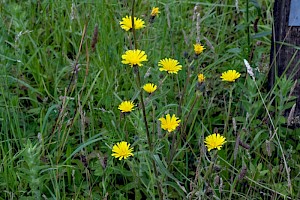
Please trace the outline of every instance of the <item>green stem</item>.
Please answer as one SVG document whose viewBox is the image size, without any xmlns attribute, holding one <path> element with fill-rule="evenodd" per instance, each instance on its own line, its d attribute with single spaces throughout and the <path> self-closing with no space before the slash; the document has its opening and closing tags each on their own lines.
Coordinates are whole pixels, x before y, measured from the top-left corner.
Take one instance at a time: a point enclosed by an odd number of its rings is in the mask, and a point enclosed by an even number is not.
<svg viewBox="0 0 300 200">
<path fill-rule="evenodd" d="M 143 93 L 144 92 L 140 91 L 140 98 L 142 110 L 144 123 L 145 124 L 147 139 L 150 151 L 153 152 L 153 146 L 151 140 L 149 131 L 148 126 L 148 124 L 146 116 L 146 111 L 144 101 Z M 137 75 L 136 77 L 137 85 L 138 88 L 141 88 L 141 80 L 139 70 L 137 66 L 134 66 L 135 69 L 134 70 L 136 71 Z"/>
<path fill-rule="evenodd" d="M 133 35 L 134 45 L 135 49 L 138 49 L 138 46 L 136 38 L 135 26 L 134 21 L 134 16 L 135 12 L 134 14 L 135 9 L 134 11 L 135 5 L 134 7 L 135 3 L 135 0 L 133 0 L 132 7 L 132 13 L 131 17 L 132 25 L 132 30 L 131 28 Z"/>
<path fill-rule="evenodd" d="M 270 114 L 267 106 L 258 86 L 256 82 L 255 80 L 254 83 L 258 91 L 260 97 L 263 103 L 265 109 L 274 131 L 273 135 L 270 139 L 271 141 L 275 134 L 278 144 L 279 148 L 282 154 L 282 157 L 285 168 L 287 175 L 287 184 L 291 194 L 292 194 L 292 190 L 293 192 L 290 176 L 290 171 L 286 160 L 284 151 L 280 142 L 280 140 L 277 133 L 277 129 L 274 124 Z"/>
<path fill-rule="evenodd" d="M 175 138 L 175 133 L 173 136 L 172 140 L 171 151 L 169 161 L 168 163 L 170 164 L 172 161 L 175 153 L 175 149 L 178 147 L 179 143 L 183 137 L 183 135 L 185 132 L 187 124 L 189 118 L 191 113 L 195 106 L 197 101 L 198 101 L 200 96 L 199 97 L 198 93 L 194 100 L 191 108 L 190 109 L 188 114 L 182 127 L 181 128 L 180 135 L 177 139 L 176 141 Z"/>
<path fill-rule="evenodd" d="M 163 196 L 162 187 L 158 179 L 158 173 L 157 171 L 155 162 L 153 158 L 152 157 L 153 151 L 153 147 L 150 136 L 147 119 L 146 116 L 146 111 L 144 102 L 143 93 L 144 92 L 140 91 L 140 99 L 142 108 L 143 118 L 145 126 L 146 131 L 147 139 L 148 144 L 151 155 L 151 157 L 153 168 L 157 183 L 158 189 L 159 199 L 162 200 L 163 200 Z M 134 25 L 134 16 L 135 0 L 133 0 L 132 3 L 132 13 L 131 17 L 132 21 L 132 29 L 134 44 L 135 49 L 138 49 L 138 47 L 135 30 Z M 139 70 L 140 69 L 136 66 L 134 66 L 134 71 L 136 68 L 136 72 L 137 76 L 136 75 L 137 86 L 140 90 L 141 88 L 141 80 Z"/>
<path fill-rule="evenodd" d="M 204 181 L 205 182 L 209 174 L 211 174 L 212 169 L 214 165 L 214 162 L 211 162 L 208 169 L 205 174 L 203 179 Z"/>
<path fill-rule="evenodd" d="M 218 151 L 219 150 L 214 150 L 214 152 L 212 156 L 212 161 L 210 161 L 210 164 L 208 169 L 205 174 L 203 179 L 204 183 L 207 182 L 209 182 L 209 180 L 207 180 L 209 175 L 211 175 L 212 171 L 217 159 L 218 153 L 217 155 Z"/>
<path fill-rule="evenodd" d="M 250 33 L 249 18 L 249 0 L 247 0 L 246 3 L 246 15 L 247 29 L 247 36 L 248 50 L 248 56 L 250 56 Z"/>
<path fill-rule="evenodd" d="M 182 105 L 183 103 L 186 90 L 188 84 L 190 79 L 190 68 L 194 62 L 194 60 L 193 60 L 188 67 L 187 78 L 185 82 L 183 90 L 181 94 L 180 95 L 180 100 L 177 112 L 177 116 L 180 116 L 182 111 Z M 181 139 L 181 132 L 178 134 L 173 133 L 172 139 L 172 143 L 171 147 L 169 160 L 168 163 L 171 164 L 174 154 L 175 151 L 177 147 L 178 146 Z M 176 137 L 177 134 L 177 139 Z"/>
<path fill-rule="evenodd" d="M 190 68 L 194 62 L 194 60 L 193 60 L 188 67 L 187 78 L 185 83 L 184 86 L 182 93 L 180 96 L 180 100 L 178 109 L 177 116 L 181 115 L 183 100 L 185 95 L 186 89 L 190 79 Z"/>
<path fill-rule="evenodd" d="M 191 114 L 191 113 L 200 97 L 199 94 L 196 94 L 196 96 L 194 100 L 190 109 L 189 108 L 189 112 L 186 118 L 185 117 L 185 121 L 182 129 L 181 130 L 181 139 L 183 135 L 183 133 L 185 133 L 188 120 Z"/>
<path fill-rule="evenodd" d="M 227 116 L 225 123 L 224 131 L 224 135 L 227 131 L 227 127 L 228 127 L 229 120 L 231 109 L 232 99 L 232 95 L 234 87 L 235 86 L 232 86 L 229 91 L 229 96 L 230 94 L 229 98 L 229 102 Z"/>
<path fill-rule="evenodd" d="M 172 140 L 170 153 L 168 161 L 168 167 L 172 166 L 171 165 L 171 163 L 173 159 L 175 152 L 176 146 L 175 148 L 176 139 L 176 135 L 179 134 L 174 132 L 172 136 Z"/>
<path fill-rule="evenodd" d="M 149 103 L 150 99 L 153 95 L 154 94 L 155 94 L 155 92 L 150 94 L 149 95 L 149 96 L 145 98 L 145 105 L 147 105 Z M 168 76 L 167 74 L 159 83 L 157 87 L 158 89 L 162 87 L 162 85 Z M 141 107 L 141 105 L 138 106 Z"/>
</svg>

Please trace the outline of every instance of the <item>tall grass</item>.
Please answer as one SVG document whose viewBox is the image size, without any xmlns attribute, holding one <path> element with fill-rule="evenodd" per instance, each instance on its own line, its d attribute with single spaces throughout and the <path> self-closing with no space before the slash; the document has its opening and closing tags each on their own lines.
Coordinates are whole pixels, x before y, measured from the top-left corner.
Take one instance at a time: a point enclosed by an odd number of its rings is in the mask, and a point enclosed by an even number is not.
<svg viewBox="0 0 300 200">
<path fill-rule="evenodd" d="M 295 97 L 289 95 L 295 83 L 284 75 L 276 78 L 275 87 L 270 91 L 266 90 L 272 26 L 272 1 L 236 1 L 232 0 L 214 1 L 134 1 L 134 15 L 146 21 L 146 28 L 135 31 L 136 37 L 135 41 L 131 32 L 126 32 L 120 28 L 119 23 L 124 16 L 132 14 L 132 1 L 105 0 L 101 1 L 24 1 L 3 1 L 0 5 L 1 16 L 0 25 L 0 66 L 0 185 L 0 199 L 296 199 L 300 196 L 299 161 L 299 131 L 288 126 L 284 113 L 294 105 Z M 139 68 L 140 84 L 136 82 L 133 69 L 121 63 L 121 56 L 127 49 L 134 49 L 135 42 L 148 56 L 148 62 Z M 120 161 L 111 156 L 113 144 L 126 140 L 134 149 L 134 156 Z M 177 59 L 184 68 L 176 74 L 168 75 L 158 70 L 158 61 L 167 57 Z M 162 130 L 158 119 L 168 113 L 175 114 L 181 120 L 179 129 L 170 133 Z M 207 151 L 203 138 L 217 131 L 225 137 L 227 141 L 220 150 Z M 222 82 L 220 78 L 221 73 L 232 68 L 241 73 L 241 77 L 232 83 Z M 117 106 L 124 100 L 131 100 L 138 106 L 128 115 L 122 115 Z M 142 91 L 141 84 L 152 82 L 158 85 L 158 90 L 149 96 Z M 207 49 L 195 59 L 193 48 L 198 38 Z M 151 8 L 158 6 L 161 12 L 153 23 L 149 22 Z M 255 82 L 248 74 L 243 59 L 248 60 L 255 73 Z M 205 82 L 199 86 L 196 78 L 200 72 L 206 76 Z M 98 29 L 97 44 L 92 37 Z M 142 113 L 142 99 L 146 107 Z"/>
</svg>

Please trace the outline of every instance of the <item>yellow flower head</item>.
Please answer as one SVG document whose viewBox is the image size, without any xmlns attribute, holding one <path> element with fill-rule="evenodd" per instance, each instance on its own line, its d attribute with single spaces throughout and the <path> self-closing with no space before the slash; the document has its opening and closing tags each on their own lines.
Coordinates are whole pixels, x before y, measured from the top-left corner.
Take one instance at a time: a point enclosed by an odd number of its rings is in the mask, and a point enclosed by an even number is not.
<svg viewBox="0 0 300 200">
<path fill-rule="evenodd" d="M 235 82 L 235 80 L 239 78 L 241 74 L 235 70 L 229 70 L 227 71 L 222 73 L 221 77 L 219 77 L 223 80 L 221 81 Z"/>
<path fill-rule="evenodd" d="M 147 56 L 144 51 L 138 50 L 138 49 L 136 50 L 127 50 L 122 56 L 122 63 L 125 64 L 129 64 L 132 68 L 135 65 L 142 66 L 144 65 L 140 62 L 147 61 Z"/>
<path fill-rule="evenodd" d="M 151 93 L 153 93 L 157 88 L 158 87 L 154 84 L 152 83 L 148 83 L 144 85 L 143 88 L 146 92 Z"/>
<path fill-rule="evenodd" d="M 203 83 L 205 81 L 205 77 L 204 74 L 200 73 L 199 75 L 198 73 L 198 81 L 199 83 Z"/>
<path fill-rule="evenodd" d="M 134 148 L 130 148 L 130 144 L 127 144 L 127 142 L 124 141 L 120 142 L 114 145 L 112 149 L 112 153 L 113 152 L 115 153 L 110 154 L 116 158 L 119 158 L 119 160 L 126 159 L 130 156 L 131 156 L 135 155 L 132 153 L 133 149 Z"/>
<path fill-rule="evenodd" d="M 226 138 L 222 136 L 218 133 L 213 133 L 215 134 L 212 134 L 206 137 L 204 142 L 206 147 L 208 148 L 208 152 L 209 151 L 216 148 L 219 150 L 221 149 L 222 145 L 226 143 Z"/>
<path fill-rule="evenodd" d="M 152 18 L 153 17 L 157 16 L 160 12 L 158 7 L 153 7 L 151 13 Z"/>
<path fill-rule="evenodd" d="M 158 66 L 159 66 L 163 67 L 158 69 L 161 71 L 167 71 L 169 73 L 173 73 L 177 74 L 178 71 L 182 69 L 182 67 L 177 60 L 169 58 L 165 58 L 165 59 L 160 60 L 158 64 Z"/>
<path fill-rule="evenodd" d="M 128 31 L 132 29 L 132 18 L 131 16 L 127 16 L 124 18 L 122 18 L 122 21 L 120 21 L 121 28 L 125 30 L 126 31 Z M 145 23 L 144 21 L 138 18 L 134 17 L 134 28 L 137 29 L 135 30 L 140 29 L 145 27 L 144 23 Z"/>
<path fill-rule="evenodd" d="M 202 53 L 205 49 L 204 46 L 200 45 L 202 44 L 197 43 L 195 44 L 194 45 L 194 51 L 196 55 L 198 55 Z"/>
<path fill-rule="evenodd" d="M 171 118 L 170 114 L 168 114 L 167 113 L 166 118 L 159 118 L 159 119 L 161 122 L 161 128 L 168 131 L 168 132 L 172 132 L 172 131 L 176 130 L 177 126 L 178 127 L 181 120 L 178 119 L 175 115 L 174 113 Z"/>
<path fill-rule="evenodd" d="M 119 105 L 118 109 L 122 111 L 121 112 L 125 113 L 128 112 L 132 112 L 130 111 L 134 110 L 134 106 L 135 106 L 132 101 L 124 101 Z"/>
</svg>

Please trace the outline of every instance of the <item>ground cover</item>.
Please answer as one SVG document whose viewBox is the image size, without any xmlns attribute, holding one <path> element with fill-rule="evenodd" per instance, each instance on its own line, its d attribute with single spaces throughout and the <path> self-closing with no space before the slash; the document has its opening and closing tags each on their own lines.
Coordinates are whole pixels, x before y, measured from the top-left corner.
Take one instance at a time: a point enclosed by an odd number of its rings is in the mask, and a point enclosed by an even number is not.
<svg viewBox="0 0 300 200">
<path fill-rule="evenodd" d="M 0 199 L 297 199 L 300 195 L 300 180 L 299 173 L 300 159 L 299 130 L 293 129 L 292 122 L 288 117 L 295 102 L 292 94 L 294 82 L 285 76 L 278 77 L 272 91 L 267 89 L 272 26 L 272 1 L 266 0 L 239 1 L 235 0 L 205 1 L 172 0 L 152 1 L 118 1 L 114 0 L 92 1 L 1 1 L 0 6 L 1 15 L 0 26 L 0 159 Z"/>
</svg>

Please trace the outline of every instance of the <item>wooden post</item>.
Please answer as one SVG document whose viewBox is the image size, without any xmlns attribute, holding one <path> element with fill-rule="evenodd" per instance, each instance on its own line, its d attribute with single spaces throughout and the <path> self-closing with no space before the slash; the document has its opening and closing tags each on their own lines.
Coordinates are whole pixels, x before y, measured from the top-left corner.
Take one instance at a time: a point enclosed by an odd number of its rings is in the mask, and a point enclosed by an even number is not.
<svg viewBox="0 0 300 200">
<path fill-rule="evenodd" d="M 275 74 L 279 77 L 285 72 L 288 77 L 291 77 L 295 80 L 300 79 L 300 25 L 297 17 L 300 13 L 294 11 L 300 9 L 300 7 L 295 7 L 297 3 L 299 6 L 300 0 L 275 0 L 274 7 L 274 22 L 272 38 L 271 55 L 271 70 L 269 74 L 269 89 L 274 85 Z M 294 90 L 293 95 L 297 96 L 296 107 L 294 115 L 294 126 L 300 127 L 300 80 L 298 80 L 296 87 Z M 292 9 L 290 8 L 292 3 Z"/>
</svg>

